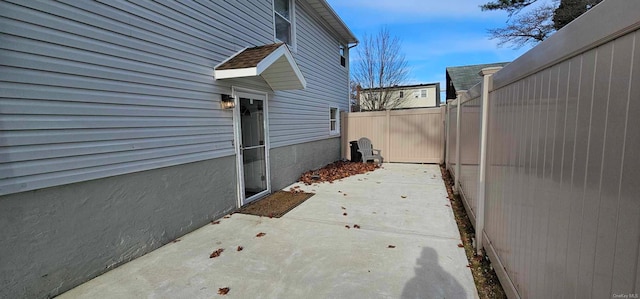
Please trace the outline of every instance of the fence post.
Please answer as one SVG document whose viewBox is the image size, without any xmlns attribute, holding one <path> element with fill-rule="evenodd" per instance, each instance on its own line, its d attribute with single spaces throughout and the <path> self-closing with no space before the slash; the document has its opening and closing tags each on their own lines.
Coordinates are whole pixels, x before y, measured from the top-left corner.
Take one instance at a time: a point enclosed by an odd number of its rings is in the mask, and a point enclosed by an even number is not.
<svg viewBox="0 0 640 299">
<path fill-rule="evenodd" d="M 441 118 L 441 129 L 440 131 L 442 135 L 443 133 L 441 140 L 441 145 L 440 164 L 444 164 L 446 170 L 446 140 L 447 124 L 446 120 L 447 112 L 447 107 L 446 105 L 442 107 L 441 108 L 440 114 Z"/>
<path fill-rule="evenodd" d="M 348 122 L 347 118 L 348 116 L 347 112 L 343 111 L 341 111 L 340 116 L 340 120 L 341 142 L 341 156 L 342 160 L 347 158 L 347 154 L 349 151 L 349 141 L 347 131 L 348 133 Z"/>
<path fill-rule="evenodd" d="M 445 106 L 446 111 L 445 114 L 445 141 L 444 143 L 445 151 L 444 155 L 445 159 L 445 169 L 447 169 L 447 171 L 450 164 L 450 142 L 449 138 L 450 122 L 449 124 L 450 108 L 451 104 L 449 101 Z"/>
<path fill-rule="evenodd" d="M 459 194 L 460 187 L 459 184 L 461 168 L 461 163 L 460 159 L 461 155 L 460 151 L 461 119 L 461 113 L 462 107 L 461 103 L 463 95 L 467 92 L 466 90 L 456 91 L 457 97 L 456 102 L 457 112 L 456 110 L 457 115 L 456 122 L 456 163 L 454 181 L 454 194 Z"/>
<path fill-rule="evenodd" d="M 481 97 L 482 103 L 482 109 L 481 128 L 479 172 L 478 192 L 478 196 L 475 231 L 476 231 L 476 248 L 477 254 L 482 254 L 483 242 L 485 210 L 486 180 L 486 169 L 488 133 L 489 111 L 490 100 L 489 93 L 493 88 L 493 81 L 492 75 L 502 68 L 498 67 L 491 67 L 482 69 L 479 74 L 483 76 L 482 93 Z"/>
<path fill-rule="evenodd" d="M 386 110 L 385 121 L 386 125 L 385 130 L 385 142 L 384 147 L 385 145 L 384 151 L 385 151 L 388 158 L 387 162 L 392 162 L 392 157 L 390 151 L 391 146 L 390 145 L 390 110 L 388 109 Z"/>
</svg>

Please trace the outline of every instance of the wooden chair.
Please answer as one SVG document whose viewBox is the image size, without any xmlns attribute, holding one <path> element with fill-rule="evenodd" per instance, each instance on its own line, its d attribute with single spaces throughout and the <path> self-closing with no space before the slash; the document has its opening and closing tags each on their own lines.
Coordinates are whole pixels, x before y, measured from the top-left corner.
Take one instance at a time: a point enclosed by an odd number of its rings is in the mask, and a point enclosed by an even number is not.
<svg viewBox="0 0 640 299">
<path fill-rule="evenodd" d="M 368 138 L 364 137 L 358 140 L 358 150 L 362 155 L 362 162 L 366 162 L 365 163 L 369 160 L 373 160 L 375 162 L 376 158 L 379 162 L 379 164 L 383 164 L 383 158 L 381 155 L 381 150 L 375 149 L 372 148 L 372 146 L 371 142 Z"/>
</svg>

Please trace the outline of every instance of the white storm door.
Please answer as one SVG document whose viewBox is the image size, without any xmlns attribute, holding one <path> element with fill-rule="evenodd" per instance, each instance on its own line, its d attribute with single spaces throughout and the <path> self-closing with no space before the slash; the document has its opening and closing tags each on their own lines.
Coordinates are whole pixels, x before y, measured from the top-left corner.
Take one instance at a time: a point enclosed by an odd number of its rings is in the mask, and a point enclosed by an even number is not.
<svg viewBox="0 0 640 299">
<path fill-rule="evenodd" d="M 265 195 L 270 193 L 268 150 L 267 114 L 266 95 L 258 93 L 242 92 L 236 92 L 237 108 L 240 117 L 237 117 L 239 129 L 237 139 L 239 143 L 238 150 L 238 172 L 240 175 L 240 206 L 244 205 Z"/>
</svg>

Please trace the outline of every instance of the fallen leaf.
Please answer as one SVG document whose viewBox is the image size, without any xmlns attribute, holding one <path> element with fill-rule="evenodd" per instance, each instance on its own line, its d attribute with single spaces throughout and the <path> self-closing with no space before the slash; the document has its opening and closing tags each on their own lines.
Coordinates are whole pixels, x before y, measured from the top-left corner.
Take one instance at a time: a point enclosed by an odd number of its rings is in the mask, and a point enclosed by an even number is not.
<svg viewBox="0 0 640 299">
<path fill-rule="evenodd" d="M 220 220 L 216 220 L 218 221 L 212 221 L 211 224 L 214 225 L 220 224 Z"/>
<path fill-rule="evenodd" d="M 347 216 L 348 215 L 345 211 L 345 213 L 343 213 L 343 216 Z"/>
<path fill-rule="evenodd" d="M 349 225 L 345 225 L 346 228 L 349 229 L 350 229 L 350 226 Z"/>
<path fill-rule="evenodd" d="M 227 216 L 229 215 L 225 216 L 222 218 L 227 219 L 231 218 L 231 216 Z"/>
<path fill-rule="evenodd" d="M 300 186 L 296 186 L 293 188 L 297 189 L 301 187 Z"/>
<path fill-rule="evenodd" d="M 465 246 L 461 243 L 460 242 L 457 246 L 461 248 Z"/>
<path fill-rule="evenodd" d="M 354 224 L 354 228 L 356 229 L 360 229 L 360 226 L 358 224 Z"/>
<path fill-rule="evenodd" d="M 341 207 L 342 210 L 346 210 L 346 208 L 342 206 Z"/>
<path fill-rule="evenodd" d="M 230 290 L 229 287 L 225 287 L 223 288 L 219 288 L 218 293 L 220 295 L 224 295 L 228 294 L 229 290 Z"/>
<path fill-rule="evenodd" d="M 394 245 L 388 245 L 388 248 L 396 248 L 396 246 Z"/>
<path fill-rule="evenodd" d="M 345 194 L 344 192 L 343 196 L 347 196 L 346 192 Z"/>
<path fill-rule="evenodd" d="M 262 232 L 259 233 L 255 236 L 258 237 L 262 237 L 266 235 L 266 233 Z"/>
<path fill-rule="evenodd" d="M 225 249 L 220 248 L 210 254 L 210 258 L 214 258 L 219 257 L 224 250 Z"/>
<path fill-rule="evenodd" d="M 237 249 L 237 251 L 242 251 L 243 249 L 243 247 L 242 246 L 238 246 Z"/>
<path fill-rule="evenodd" d="M 337 161 L 317 170 L 312 170 L 305 173 L 300 177 L 299 181 L 307 185 L 315 184 L 319 181 L 333 183 L 333 181 L 339 181 L 344 178 L 357 174 L 363 174 L 380 168 L 376 163 L 367 163 L 343 161 Z M 360 178 L 357 180 L 361 181 L 363 179 Z"/>
<path fill-rule="evenodd" d="M 172 243 L 176 243 L 182 241 L 180 239 L 176 239 L 172 241 Z"/>
<path fill-rule="evenodd" d="M 467 264 L 466 267 L 470 268 L 472 265 L 471 264 Z"/>
<path fill-rule="evenodd" d="M 449 207 L 451 206 L 447 204 L 444 206 Z"/>
<path fill-rule="evenodd" d="M 400 197 L 404 199 L 405 198 L 407 198 L 407 196 L 403 195 Z"/>
</svg>

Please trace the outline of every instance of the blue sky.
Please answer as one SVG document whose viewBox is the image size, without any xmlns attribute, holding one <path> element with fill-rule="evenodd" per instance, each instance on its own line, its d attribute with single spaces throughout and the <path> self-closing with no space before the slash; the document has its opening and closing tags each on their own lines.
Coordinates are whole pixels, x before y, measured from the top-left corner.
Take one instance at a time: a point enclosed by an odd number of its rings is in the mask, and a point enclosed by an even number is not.
<svg viewBox="0 0 640 299">
<path fill-rule="evenodd" d="M 454 66 L 512 61 L 528 50 L 530 46 L 515 50 L 508 47 L 498 47 L 496 40 L 489 39 L 487 29 L 503 26 L 508 18 L 505 12 L 482 12 L 478 6 L 490 1 L 488 0 L 327 0 L 332 7 L 360 40 L 364 34 L 376 34 L 381 27 L 386 26 L 392 35 L 399 37 L 402 42 L 402 51 L 405 55 L 411 69 L 409 84 L 441 82 L 443 93 L 445 88 L 445 67 Z"/>
</svg>

